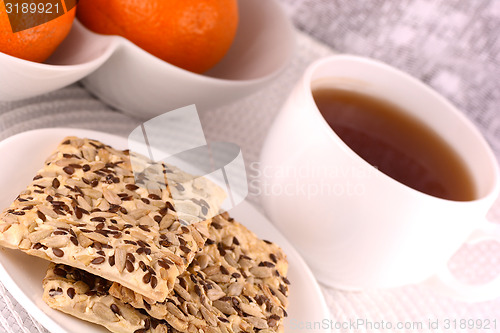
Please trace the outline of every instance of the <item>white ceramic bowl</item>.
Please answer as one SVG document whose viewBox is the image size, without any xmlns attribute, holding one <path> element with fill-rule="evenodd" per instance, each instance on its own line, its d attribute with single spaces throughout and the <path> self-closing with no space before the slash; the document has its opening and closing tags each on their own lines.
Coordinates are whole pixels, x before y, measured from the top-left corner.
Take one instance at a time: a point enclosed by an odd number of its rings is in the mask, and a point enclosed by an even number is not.
<svg viewBox="0 0 500 333">
<path fill-rule="evenodd" d="M 150 118 L 176 108 L 195 103 L 200 111 L 226 104 L 243 97 L 261 88 L 279 74 L 289 61 L 293 52 L 294 44 L 294 29 L 277 0 L 238 0 L 240 20 L 235 41 L 226 56 L 212 69 L 202 75 L 187 71 L 156 58 L 122 37 L 98 35 L 87 30 L 76 20 L 69 35 L 47 62 L 43 64 L 26 61 L 0 53 L 0 101 L 10 101 L 31 97 L 61 88 L 83 78 L 83 83 L 89 90 L 108 104 L 136 117 Z"/>
</svg>

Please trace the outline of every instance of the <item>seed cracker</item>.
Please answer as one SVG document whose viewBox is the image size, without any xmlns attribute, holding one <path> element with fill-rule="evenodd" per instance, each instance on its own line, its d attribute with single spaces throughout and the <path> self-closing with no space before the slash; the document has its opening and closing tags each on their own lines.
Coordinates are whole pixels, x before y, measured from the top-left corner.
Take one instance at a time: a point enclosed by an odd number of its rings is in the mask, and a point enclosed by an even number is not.
<svg viewBox="0 0 500 333">
<path fill-rule="evenodd" d="M 177 192 L 185 192 L 182 220 L 174 206 L 169 187 L 143 173 L 136 184 L 130 161 L 130 152 L 116 150 L 96 140 L 67 137 L 38 172 L 31 183 L 0 216 L 0 245 L 10 248 L 17 248 L 29 254 L 82 269 L 111 281 L 117 282 L 155 301 L 163 301 L 173 288 L 176 277 L 185 270 L 207 238 L 209 221 L 194 222 L 216 214 L 225 195 L 221 189 L 206 179 L 196 178 L 192 181 L 184 181 L 190 177 L 173 167 L 159 164 L 161 173 L 174 175 L 185 182 L 174 185 Z M 190 216 L 194 218 L 191 224 L 185 222 Z"/>
<path fill-rule="evenodd" d="M 96 276 L 84 271 L 60 264 L 51 263 L 43 281 L 43 300 L 52 308 L 71 315 L 80 319 L 100 325 L 115 333 L 178 333 L 168 323 L 156 319 L 109 295 L 108 291 L 112 282 Z"/>
<path fill-rule="evenodd" d="M 209 230 L 210 236 L 201 252 L 200 251 L 187 270 L 177 278 L 174 290 L 164 302 L 155 302 L 144 297 L 117 283 L 113 284 L 109 291 L 111 295 L 137 308 L 145 309 L 152 317 L 165 320 L 176 329 L 183 332 L 202 332 L 206 333 L 227 332 L 283 332 L 282 322 L 286 312 L 289 281 L 286 276 L 288 266 L 285 255 L 276 244 L 260 240 L 250 231 L 240 224 L 236 222 L 225 213 L 214 218 Z"/>
</svg>

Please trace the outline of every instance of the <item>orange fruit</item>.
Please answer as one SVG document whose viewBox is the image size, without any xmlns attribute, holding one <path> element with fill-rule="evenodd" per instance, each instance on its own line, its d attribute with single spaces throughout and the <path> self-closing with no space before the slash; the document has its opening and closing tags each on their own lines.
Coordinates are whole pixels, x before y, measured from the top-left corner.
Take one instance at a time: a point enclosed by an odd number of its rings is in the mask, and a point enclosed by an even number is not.
<svg viewBox="0 0 500 333">
<path fill-rule="evenodd" d="M 29 29 L 14 33 L 11 27 L 8 16 L 5 10 L 4 0 L 0 0 L 0 52 L 26 60 L 37 62 L 43 62 L 51 55 L 68 34 L 71 28 L 75 15 L 75 8 L 52 20 Z M 28 12 L 23 19 L 31 20 Z"/>
<path fill-rule="evenodd" d="M 85 26 L 96 33 L 122 36 L 146 51 L 163 60 L 192 72 L 201 73 L 209 69 L 222 59 L 230 47 L 235 36 L 238 23 L 238 15 L 237 0 L 80 0 L 77 9 L 77 17 Z"/>
</svg>

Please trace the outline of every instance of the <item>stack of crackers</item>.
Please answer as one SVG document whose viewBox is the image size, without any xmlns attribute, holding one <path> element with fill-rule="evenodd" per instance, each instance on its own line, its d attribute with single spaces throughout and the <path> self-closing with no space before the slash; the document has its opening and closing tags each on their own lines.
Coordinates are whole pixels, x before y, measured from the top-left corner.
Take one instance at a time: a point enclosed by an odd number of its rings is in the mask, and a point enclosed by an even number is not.
<svg viewBox="0 0 500 333">
<path fill-rule="evenodd" d="M 11 248 L 51 261 L 43 282 L 43 299 L 51 307 L 84 320 L 101 325 L 113 332 L 124 333 L 173 332 L 282 332 L 287 303 L 288 287 L 286 256 L 277 245 L 257 238 L 253 233 L 224 213 L 217 215 L 225 193 L 208 179 L 191 177 L 177 168 L 160 163 L 160 176 L 150 177 L 146 173 L 137 178 L 132 169 L 130 152 L 117 150 L 96 140 L 67 137 L 58 147 L 35 176 L 32 182 L 0 216 L 0 245 Z M 175 203 L 172 197 L 173 190 L 177 193 Z M 171 179 L 183 180 L 172 184 Z"/>
</svg>

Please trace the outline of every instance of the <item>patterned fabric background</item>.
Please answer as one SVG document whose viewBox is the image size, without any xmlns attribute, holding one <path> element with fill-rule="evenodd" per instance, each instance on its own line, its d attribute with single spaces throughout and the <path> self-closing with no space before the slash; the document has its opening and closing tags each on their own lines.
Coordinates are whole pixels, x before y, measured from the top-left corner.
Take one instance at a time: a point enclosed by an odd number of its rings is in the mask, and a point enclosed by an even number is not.
<svg viewBox="0 0 500 333">
<path fill-rule="evenodd" d="M 329 46 L 332 50 L 299 33 L 297 53 L 289 67 L 277 81 L 264 90 L 238 102 L 202 115 L 202 121 L 208 138 L 214 140 L 229 140 L 241 146 L 248 166 L 252 161 L 257 161 L 267 130 L 291 88 L 309 63 L 334 51 L 367 56 L 381 60 L 416 76 L 446 96 L 476 123 L 500 157 L 500 0 L 494 0 L 390 0 L 351 1 L 345 0 L 281 0 L 297 28 Z M 421 286 L 416 285 L 388 290 L 376 290 L 359 293 L 349 293 L 322 287 L 334 320 L 342 322 L 360 318 L 373 321 L 410 322 L 419 321 L 426 322 L 430 319 L 498 319 L 500 299 L 481 303 L 464 303 L 441 297 Z M 27 100 L 9 103 L 0 103 L 0 139 L 31 129 L 60 126 L 87 128 L 127 135 L 139 122 L 112 110 L 76 84 L 52 93 Z M 450 262 L 450 268 L 464 281 L 473 283 L 487 281 L 500 273 L 500 243 L 485 242 L 473 247 L 465 245 Z M 0 284 L 0 332 L 13 333 L 47 332 L 40 324 L 33 320 Z M 500 200 L 489 215 L 491 221 L 500 222 Z M 445 330 L 441 327 L 435 332 L 474 332 L 478 330 L 461 329 Z M 252 194 L 249 199 L 257 204 L 260 198 Z M 425 328 L 406 332 L 427 332 L 431 330 Z M 500 332 L 500 321 L 496 329 Z"/>
<path fill-rule="evenodd" d="M 297 27 L 330 46 L 338 52 L 368 56 L 383 61 L 401 69 L 419 78 L 429 84 L 448 98 L 457 106 L 469 115 L 477 125 L 484 129 L 490 144 L 500 153 L 500 0 L 412 0 L 390 1 L 376 0 L 366 1 L 316 0 L 283 0 Z"/>
</svg>

